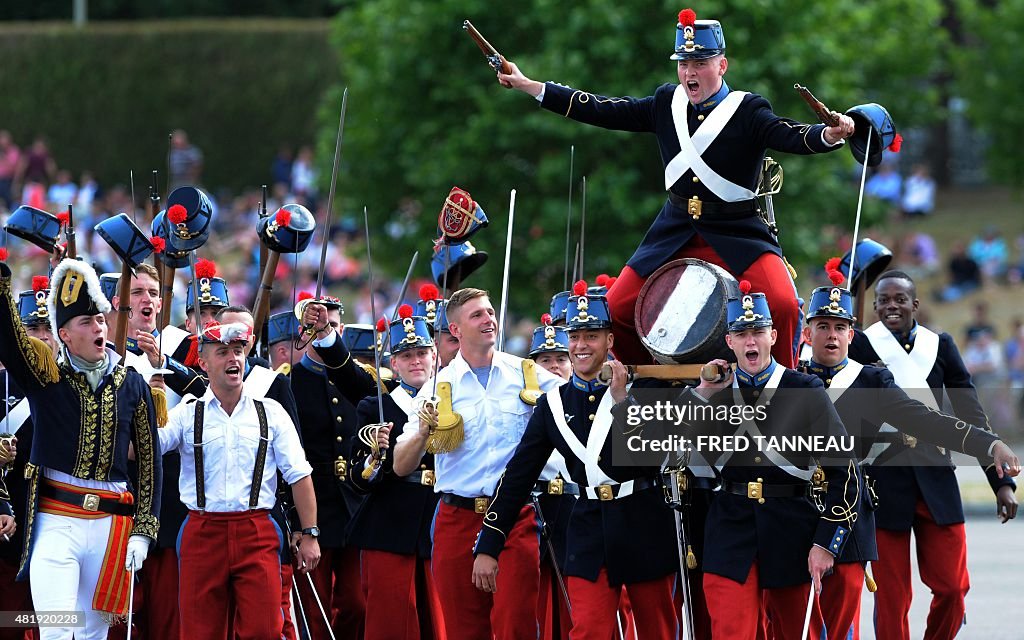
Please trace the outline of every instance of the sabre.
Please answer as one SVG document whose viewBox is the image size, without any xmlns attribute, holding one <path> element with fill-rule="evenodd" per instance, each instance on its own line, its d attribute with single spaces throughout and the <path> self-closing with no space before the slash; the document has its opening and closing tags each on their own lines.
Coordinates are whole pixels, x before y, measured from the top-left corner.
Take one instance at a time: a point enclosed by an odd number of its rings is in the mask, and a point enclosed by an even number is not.
<svg viewBox="0 0 1024 640">
<path fill-rule="evenodd" d="M 565 255 L 564 260 L 564 283 L 563 290 L 569 290 L 569 254 L 572 206 L 573 185 L 572 183 L 574 164 L 574 144 L 570 149 L 570 166 L 568 196 L 568 208 L 566 226 Z"/>
<path fill-rule="evenodd" d="M 398 308 L 401 304 L 407 292 L 413 271 L 418 259 L 418 250 L 413 255 L 404 280 L 395 306 L 395 310 L 392 316 L 392 321 L 398 318 Z"/>
<path fill-rule="evenodd" d="M 329 633 L 331 640 L 336 640 L 333 630 L 320 598 L 313 583 L 312 579 L 309 573 L 305 573 L 306 576 L 309 582 L 311 591 L 323 617 L 325 622 L 325 625 Z"/>
<path fill-rule="evenodd" d="M 298 607 L 301 620 L 306 631 L 306 636 L 309 637 L 309 624 L 304 612 L 304 608 L 301 601 L 302 600 L 300 591 L 296 580 L 293 573 L 292 577 L 293 587 L 295 595 L 295 601 Z"/>
<path fill-rule="evenodd" d="M 863 167 L 862 172 L 859 191 L 857 209 L 850 256 L 850 262 L 847 281 L 847 290 L 850 291 L 853 278 L 856 253 L 857 241 L 862 212 L 863 196 L 864 198 L 866 176 L 872 136 L 873 128 L 869 125 L 868 135 L 866 136 Z"/>
<path fill-rule="evenodd" d="M 269 257 L 269 249 L 265 242 L 259 242 L 259 266 L 261 275 L 267 264 Z M 262 331 L 262 325 L 259 334 L 259 340 L 256 346 L 257 352 L 267 353 L 268 349 L 269 331 Z M 262 185 L 261 198 L 259 216 L 261 219 L 266 217 L 267 213 L 267 185 Z M 294 307 L 294 284 L 293 286 L 293 309 Z M 269 319 L 269 308 L 267 316 Z M 269 305 L 269 296 L 267 304 Z M 297 255 L 295 259 L 297 263 Z M 256 315 L 259 315 L 258 310 Z"/>
<path fill-rule="evenodd" d="M 581 220 L 579 248 L 579 277 L 584 279 L 584 261 L 586 208 L 586 176 L 583 176 L 582 181 L 581 210 Z"/>
<path fill-rule="evenodd" d="M 807 606 L 804 618 L 803 627 L 801 634 L 801 640 L 807 640 L 808 636 L 811 616 L 812 613 L 815 595 L 815 590 L 813 582 L 810 586 Z"/>
<path fill-rule="evenodd" d="M 504 262 L 502 289 L 497 344 L 497 350 L 501 352 L 503 348 L 505 329 L 505 317 L 507 309 L 510 262 L 510 257 L 514 220 L 516 194 L 516 190 L 512 189 L 510 194 L 509 217 L 506 240 Z"/>
<path fill-rule="evenodd" d="M 683 593 L 683 604 L 681 608 L 681 613 L 688 636 L 691 640 L 695 638 L 691 593 L 689 582 L 689 568 L 686 558 L 686 550 L 688 546 L 685 527 L 681 516 L 682 500 L 680 492 L 680 479 L 681 469 L 676 469 L 666 472 L 669 482 L 670 504 L 672 508 L 677 536 L 677 549 L 679 560 Z"/>
<path fill-rule="evenodd" d="M 135 191 L 134 186 L 134 175 L 133 170 L 130 169 L 130 182 L 131 198 L 132 218 L 133 222 L 137 225 L 137 204 Z"/>
<path fill-rule="evenodd" d="M 377 317 L 375 309 L 375 295 L 371 252 L 370 231 L 368 220 L 368 216 L 367 209 L 364 205 L 364 220 L 366 240 L 368 271 L 368 280 L 370 293 L 371 311 L 371 315 L 375 324 L 377 321 Z M 377 379 L 376 387 L 379 419 L 379 424 L 384 425 L 384 417 L 381 384 L 380 366 L 382 343 L 375 341 L 374 356 L 374 363 Z M 401 298 L 404 293 L 404 289 L 399 298 L 399 305 L 401 302 Z M 383 340 L 378 335 L 377 340 Z M 376 323 L 374 327 L 376 333 Z"/>
<path fill-rule="evenodd" d="M 445 247 L 444 262 L 444 269 L 442 279 L 442 290 L 441 294 L 444 314 L 447 318 L 448 271 L 450 267 L 450 251 Z M 437 376 L 441 367 L 441 357 L 435 357 L 435 370 L 432 377 L 432 391 L 429 403 L 436 403 L 437 397 L 436 393 L 437 383 Z M 435 320 L 435 335 L 440 332 L 441 322 L 441 314 L 438 313 Z M 443 241 L 443 236 L 438 241 L 439 243 Z"/>
<path fill-rule="evenodd" d="M 322 227 L 322 241 L 320 261 L 316 287 L 315 299 L 319 300 L 322 296 L 326 257 L 330 226 L 330 218 L 333 207 L 337 178 L 341 155 L 344 125 L 347 107 L 348 88 L 346 87 L 343 92 L 332 172 L 327 205 L 324 215 L 324 219 Z M 311 335 L 312 325 L 307 325 L 302 328 L 305 333 Z"/>
<path fill-rule="evenodd" d="M 196 267 L 195 252 L 194 250 L 189 253 L 189 258 L 191 274 L 191 281 L 195 319 L 197 347 L 198 352 L 202 352 L 202 341 L 201 336 L 203 328 L 201 322 L 201 314 L 198 281 L 196 274 Z"/>
<path fill-rule="evenodd" d="M 133 606 L 134 587 L 135 569 L 134 562 L 130 572 L 130 581 L 128 607 L 127 628 L 127 634 L 130 638 L 132 634 Z"/>
<path fill-rule="evenodd" d="M 549 555 L 549 560 L 555 573 L 556 578 L 562 595 L 568 611 L 571 617 L 572 607 L 568 594 L 566 585 L 557 561 L 557 557 L 550 536 L 545 534 L 545 539 Z M 547 522 L 542 511 L 538 496 L 536 495 L 531 495 L 534 507 L 540 521 L 542 531 L 547 531 Z"/>
</svg>

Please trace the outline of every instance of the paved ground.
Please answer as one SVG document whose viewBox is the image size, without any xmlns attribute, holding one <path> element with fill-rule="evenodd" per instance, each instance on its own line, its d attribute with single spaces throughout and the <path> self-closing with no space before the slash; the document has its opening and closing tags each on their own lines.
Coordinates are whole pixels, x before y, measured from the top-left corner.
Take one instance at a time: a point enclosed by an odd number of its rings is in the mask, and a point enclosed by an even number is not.
<svg viewBox="0 0 1024 640">
<path fill-rule="evenodd" d="M 1024 608 L 1020 601 L 1020 580 L 1024 572 L 1024 536 L 1022 532 L 1024 512 L 1015 520 L 1003 525 L 994 515 L 995 503 L 993 498 L 990 508 L 986 503 L 972 503 L 967 523 L 968 563 L 972 587 L 967 597 L 967 624 L 958 635 L 957 639 L 1018 640 L 1024 636 Z M 914 596 L 911 612 L 911 638 L 922 638 L 930 601 L 930 591 L 916 578 L 916 556 L 913 560 L 915 577 Z M 862 603 L 861 620 L 862 640 L 871 640 L 875 638 L 871 624 L 872 617 L 873 597 L 865 591 Z M 969 477 L 973 480 L 982 477 L 977 469 L 969 469 L 969 476 L 957 473 L 962 478 Z M 885 578 L 877 575 L 879 581 Z"/>
</svg>

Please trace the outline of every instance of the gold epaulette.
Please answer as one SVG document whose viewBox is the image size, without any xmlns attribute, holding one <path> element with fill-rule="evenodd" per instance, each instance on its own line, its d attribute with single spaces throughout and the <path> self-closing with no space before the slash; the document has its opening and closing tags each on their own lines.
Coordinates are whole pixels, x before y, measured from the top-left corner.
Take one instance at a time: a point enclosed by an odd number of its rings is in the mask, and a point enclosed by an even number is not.
<svg viewBox="0 0 1024 640">
<path fill-rule="evenodd" d="M 521 364 L 524 381 L 524 387 L 519 394 L 520 399 L 526 404 L 532 406 L 536 406 L 537 402 L 543 393 L 540 389 L 536 368 L 537 366 L 535 361 L 527 358 L 522 360 Z"/>
<path fill-rule="evenodd" d="M 290 376 L 292 366 L 290 363 L 286 362 L 280 365 L 275 369 L 275 373 L 286 376 Z"/>
</svg>

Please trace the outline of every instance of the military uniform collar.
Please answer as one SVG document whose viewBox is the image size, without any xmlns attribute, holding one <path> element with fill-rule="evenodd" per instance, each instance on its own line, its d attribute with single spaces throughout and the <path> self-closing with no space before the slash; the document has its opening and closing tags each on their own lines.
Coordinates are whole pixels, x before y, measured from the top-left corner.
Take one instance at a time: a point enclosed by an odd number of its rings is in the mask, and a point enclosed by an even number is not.
<svg viewBox="0 0 1024 640">
<path fill-rule="evenodd" d="M 399 380 L 400 387 L 408 393 L 411 397 L 415 397 L 420 390 L 410 385 L 403 380 Z"/>
<path fill-rule="evenodd" d="M 721 88 L 713 95 L 706 100 L 693 106 L 695 112 L 699 114 L 705 114 L 723 101 L 730 91 L 730 89 L 727 84 L 723 79 Z"/>
<path fill-rule="evenodd" d="M 807 371 L 819 378 L 828 386 L 839 372 L 846 368 L 849 363 L 849 358 L 843 358 L 845 359 L 834 367 L 829 367 L 817 363 L 812 360 L 808 363 Z"/>
<path fill-rule="evenodd" d="M 142 351 L 139 347 L 136 339 L 129 336 L 126 340 L 126 350 L 130 351 L 138 355 L 142 355 Z M 155 337 L 159 337 L 159 332 L 157 329 L 150 333 Z"/>
<path fill-rule="evenodd" d="M 304 354 L 299 364 L 313 372 L 326 377 L 326 368 L 325 366 L 314 361 L 310 358 L 308 354 Z"/>
<path fill-rule="evenodd" d="M 744 387 L 763 387 L 774 372 L 777 364 L 773 357 L 768 366 L 760 372 L 752 375 L 737 367 L 736 372 L 736 376 L 739 386 Z"/>
<path fill-rule="evenodd" d="M 580 378 L 573 372 L 569 382 L 578 390 L 586 392 L 592 392 L 602 390 L 607 386 L 596 378 L 588 381 Z"/>
<path fill-rule="evenodd" d="M 907 335 L 896 332 L 891 332 L 894 337 L 907 352 L 912 350 L 917 336 L 918 324 L 914 319 L 912 327 Z"/>
</svg>

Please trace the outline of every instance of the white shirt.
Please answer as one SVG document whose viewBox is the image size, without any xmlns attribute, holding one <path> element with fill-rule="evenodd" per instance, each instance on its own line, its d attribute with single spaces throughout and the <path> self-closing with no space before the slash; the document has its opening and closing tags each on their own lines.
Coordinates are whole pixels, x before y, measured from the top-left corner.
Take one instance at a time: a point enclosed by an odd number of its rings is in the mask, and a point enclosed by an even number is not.
<svg viewBox="0 0 1024 640">
<path fill-rule="evenodd" d="M 518 395 L 524 387 L 521 358 L 500 352 L 494 353 L 486 388 L 482 385 L 460 353 L 438 373 L 438 382 L 452 383 L 453 410 L 463 417 L 465 440 L 457 449 L 449 453 L 435 455 L 436 491 L 451 493 L 464 497 L 492 496 L 498 481 L 521 438 L 534 408 L 523 402 Z M 545 392 L 556 389 L 564 380 L 538 367 L 537 372 L 540 389 Z M 419 419 L 414 413 L 398 438 L 399 443 L 412 437 L 419 431 Z M 434 384 L 427 383 L 421 389 L 416 398 L 430 398 Z"/>
<path fill-rule="evenodd" d="M 176 449 L 181 455 L 181 474 L 178 480 L 181 501 L 191 510 L 198 510 L 195 476 L 194 435 L 195 408 L 200 401 L 205 404 L 202 441 L 204 462 L 204 478 L 207 512 L 235 512 L 248 510 L 253 473 L 260 436 L 259 422 L 253 399 L 244 393 L 231 416 L 225 412 L 212 390 L 208 389 L 199 401 L 180 404 L 169 413 L 168 425 L 158 430 L 161 455 Z M 295 427 L 287 413 L 277 401 L 266 398 L 261 400 L 266 411 L 269 439 L 257 509 L 271 509 L 275 503 L 278 470 L 289 485 L 311 474 L 312 468 L 306 459 Z"/>
</svg>

